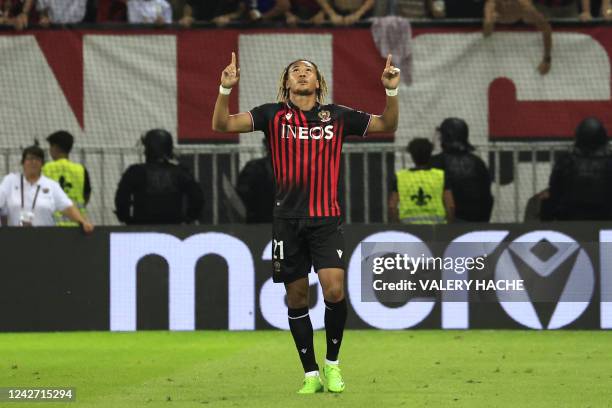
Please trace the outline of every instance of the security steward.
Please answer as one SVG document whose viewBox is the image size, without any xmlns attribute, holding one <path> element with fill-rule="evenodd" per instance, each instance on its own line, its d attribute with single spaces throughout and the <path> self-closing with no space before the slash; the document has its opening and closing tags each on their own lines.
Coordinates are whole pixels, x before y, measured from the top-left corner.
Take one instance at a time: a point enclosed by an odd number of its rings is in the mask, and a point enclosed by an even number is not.
<svg viewBox="0 0 612 408">
<path fill-rule="evenodd" d="M 454 221 L 454 202 L 452 193 L 445 179 L 445 174 L 443 170 L 431 168 L 429 164 L 434 145 L 426 138 L 415 138 L 409 144 L 407 149 L 410 154 L 415 165 L 415 168 L 398 170 L 392 179 L 390 188 L 391 192 L 388 201 L 389 217 L 392 222 L 400 221 L 405 224 L 441 224 Z"/>
<path fill-rule="evenodd" d="M 168 131 L 161 129 L 154 129 L 147 132 L 141 139 L 145 149 L 145 163 L 131 165 L 121 177 L 115 197 L 116 214 L 119 220 L 127 224 L 179 224 L 192 222 L 199 218 L 204 204 L 203 191 L 189 171 L 178 163 L 173 154 L 173 141 L 172 136 Z"/>
<path fill-rule="evenodd" d="M 47 177 L 58 182 L 61 187 L 83 216 L 86 216 L 86 205 L 88 204 L 91 194 L 91 188 L 89 175 L 86 169 L 82 164 L 73 162 L 69 160 L 69 155 L 72 149 L 74 142 L 74 137 L 67 131 L 61 130 L 51 134 L 46 138 L 50 145 L 49 150 L 52 161 L 45 164 L 42 169 L 42 173 Z M 75 227 L 79 225 L 58 211 L 54 213 L 54 218 L 57 226 L 66 226 Z"/>
<path fill-rule="evenodd" d="M 606 220 L 612 220 L 612 158 L 608 144 L 607 131 L 599 119 L 591 117 L 583 120 L 576 128 L 574 148 L 570 153 L 560 156 L 553 167 L 549 183 L 549 200 L 548 204 L 553 219 L 565 221 Z"/>
<path fill-rule="evenodd" d="M 490 220 L 494 201 L 491 191 L 491 177 L 487 167 L 481 158 L 472 153 L 475 149 L 469 142 L 469 129 L 467 123 L 461 118 L 446 118 L 437 129 L 439 133 L 442 152 L 432 157 L 430 163 L 432 167 L 444 170 L 448 184 L 452 186 L 452 191 L 455 204 L 455 222 L 486 222 Z"/>
</svg>

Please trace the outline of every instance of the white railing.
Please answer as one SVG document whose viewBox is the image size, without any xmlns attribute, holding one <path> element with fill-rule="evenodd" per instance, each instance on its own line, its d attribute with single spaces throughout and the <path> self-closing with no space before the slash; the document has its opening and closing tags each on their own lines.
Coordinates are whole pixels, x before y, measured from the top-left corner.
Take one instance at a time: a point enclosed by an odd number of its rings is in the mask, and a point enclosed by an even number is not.
<svg viewBox="0 0 612 408">
<path fill-rule="evenodd" d="M 539 142 L 535 143 L 493 143 L 477 147 L 476 153 L 490 166 L 494 180 L 492 191 L 495 198 L 492 222 L 522 222 L 525 204 L 532 195 L 546 188 L 556 152 L 567 151 L 571 144 L 558 142 Z M 392 171 L 411 166 L 411 160 L 404 147 L 388 143 L 346 143 L 343 148 L 342 178 L 340 195 L 344 204 L 345 222 L 350 223 L 387 222 L 387 209 L 388 181 Z M 224 180 L 235 187 L 239 172 L 247 161 L 264 155 L 264 149 L 232 145 L 205 145 L 179 146 L 175 150 L 184 164 L 190 167 L 205 191 L 206 205 L 200 222 L 218 224 L 234 220 L 228 213 L 223 186 Z M 92 185 L 92 197 L 88 208 L 91 219 L 99 225 L 118 225 L 113 211 L 115 190 L 121 174 L 130 164 L 142 162 L 144 158 L 142 148 L 88 147 L 74 150 L 70 159 L 82 163 L 88 168 Z M 0 168 L 6 173 L 20 170 L 21 151 L 14 148 L 0 148 Z"/>
</svg>

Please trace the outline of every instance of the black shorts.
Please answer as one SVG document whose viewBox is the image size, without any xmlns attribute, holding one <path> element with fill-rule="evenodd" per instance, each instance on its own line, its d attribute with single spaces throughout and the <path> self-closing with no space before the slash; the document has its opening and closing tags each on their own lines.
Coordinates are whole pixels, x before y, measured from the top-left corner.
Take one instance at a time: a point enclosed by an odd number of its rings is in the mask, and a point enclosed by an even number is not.
<svg viewBox="0 0 612 408">
<path fill-rule="evenodd" d="M 325 268 L 338 268 L 345 269 L 344 238 L 342 224 L 340 217 L 329 217 L 296 219 L 275 217 L 273 223 L 272 267 L 273 271 L 273 281 L 279 283 L 290 283 L 296 280 L 307 276 L 313 266 L 316 271 Z"/>
</svg>

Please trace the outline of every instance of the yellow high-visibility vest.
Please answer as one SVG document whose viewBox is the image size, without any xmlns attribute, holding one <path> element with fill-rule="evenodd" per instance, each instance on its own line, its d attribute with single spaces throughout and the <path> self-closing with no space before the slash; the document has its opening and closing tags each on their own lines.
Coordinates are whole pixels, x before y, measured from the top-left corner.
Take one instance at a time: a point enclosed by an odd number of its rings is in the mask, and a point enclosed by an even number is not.
<svg viewBox="0 0 612 408">
<path fill-rule="evenodd" d="M 85 168 L 81 164 L 72 162 L 65 158 L 46 163 L 43 167 L 42 171 L 44 175 L 58 182 L 64 191 L 83 215 L 86 215 L 84 191 L 85 177 Z M 54 213 L 54 218 L 57 226 L 78 226 L 78 223 L 72 221 L 59 212 Z"/>
<path fill-rule="evenodd" d="M 411 170 L 405 169 L 401 170 L 396 173 L 399 198 L 399 217 L 402 223 L 419 224 L 435 224 L 446 223 L 446 213 L 443 201 L 444 183 L 444 171 L 439 169 L 427 169 Z"/>
</svg>

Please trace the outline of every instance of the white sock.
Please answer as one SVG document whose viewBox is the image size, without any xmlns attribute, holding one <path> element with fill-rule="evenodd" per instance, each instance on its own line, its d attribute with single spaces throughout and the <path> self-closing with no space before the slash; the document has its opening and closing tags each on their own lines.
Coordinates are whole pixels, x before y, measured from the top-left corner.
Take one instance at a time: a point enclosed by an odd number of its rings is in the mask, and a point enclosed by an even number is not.
<svg viewBox="0 0 612 408">
<path fill-rule="evenodd" d="M 325 363 L 331 365 L 339 365 L 339 360 L 333 361 L 332 361 L 325 359 Z"/>
<path fill-rule="evenodd" d="M 305 373 L 305 377 L 318 377 L 319 375 L 319 371 L 310 371 Z"/>
</svg>

